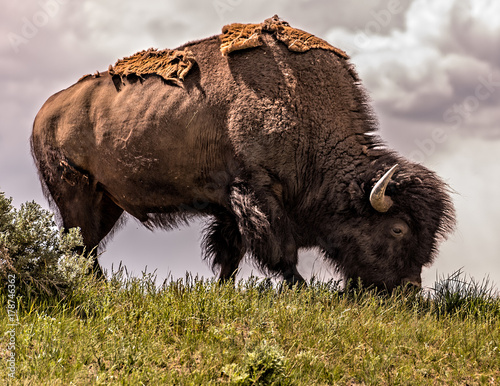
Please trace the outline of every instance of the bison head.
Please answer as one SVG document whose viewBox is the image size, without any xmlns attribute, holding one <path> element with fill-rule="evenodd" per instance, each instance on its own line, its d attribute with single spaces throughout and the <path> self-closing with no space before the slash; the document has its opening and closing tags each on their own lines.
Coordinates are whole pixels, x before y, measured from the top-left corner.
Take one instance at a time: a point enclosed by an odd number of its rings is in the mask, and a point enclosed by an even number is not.
<svg viewBox="0 0 500 386">
<path fill-rule="evenodd" d="M 420 287 L 422 267 L 432 263 L 439 243 L 454 227 L 455 222 L 453 206 L 450 200 L 448 187 L 432 172 L 420 165 L 403 160 L 397 160 L 398 164 L 384 164 L 368 168 L 366 172 L 351 180 L 345 193 L 347 205 L 340 210 L 333 220 L 333 228 L 329 229 L 328 241 L 322 245 L 327 257 L 333 260 L 346 279 L 357 281 L 359 277 L 364 284 L 390 290 L 399 285 L 412 284 Z"/>
</svg>

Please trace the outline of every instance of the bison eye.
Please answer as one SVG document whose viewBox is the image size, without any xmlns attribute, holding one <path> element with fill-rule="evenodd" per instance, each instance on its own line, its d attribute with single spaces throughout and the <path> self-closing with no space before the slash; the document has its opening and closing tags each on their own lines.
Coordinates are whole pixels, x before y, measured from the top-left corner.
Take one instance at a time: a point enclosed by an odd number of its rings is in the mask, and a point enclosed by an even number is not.
<svg viewBox="0 0 500 386">
<path fill-rule="evenodd" d="M 404 236 L 409 230 L 409 228 L 406 224 L 402 222 L 398 222 L 398 223 L 392 225 L 391 230 L 391 234 L 395 237 L 399 238 Z"/>
<path fill-rule="evenodd" d="M 402 229 L 398 227 L 394 227 L 393 229 L 392 227 L 392 233 L 397 236 L 401 235 L 403 234 L 403 230 Z"/>
</svg>

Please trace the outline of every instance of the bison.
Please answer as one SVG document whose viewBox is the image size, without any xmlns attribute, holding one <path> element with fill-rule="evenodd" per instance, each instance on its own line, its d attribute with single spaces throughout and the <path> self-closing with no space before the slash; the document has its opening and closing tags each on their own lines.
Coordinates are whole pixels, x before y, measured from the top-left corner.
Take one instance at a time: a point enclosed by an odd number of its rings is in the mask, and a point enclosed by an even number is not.
<svg viewBox="0 0 500 386">
<path fill-rule="evenodd" d="M 92 250 L 121 223 L 125 212 L 134 217 L 147 227 L 172 228 L 197 216 L 208 216 L 203 253 L 222 280 L 234 276 L 244 255 L 248 254 L 267 274 L 280 275 L 289 283 L 304 282 L 297 268 L 299 248 L 318 248 L 346 279 L 362 280 L 364 284 L 391 289 L 406 283 L 421 285 L 421 269 L 433 261 L 439 244 L 454 228 L 454 211 L 449 188 L 435 173 L 387 148 L 377 134 L 377 123 L 357 73 L 345 53 L 313 35 L 291 27 L 276 16 L 260 24 L 234 24 L 224 27 L 222 34 L 186 44 L 174 50 L 148 50 L 120 60 L 106 72 L 85 76 L 72 86 L 50 97 L 37 114 L 31 138 L 32 151 L 46 195 L 58 211 L 63 228 L 80 227 L 86 251 Z M 101 272 L 97 262 L 94 270 Z"/>
</svg>

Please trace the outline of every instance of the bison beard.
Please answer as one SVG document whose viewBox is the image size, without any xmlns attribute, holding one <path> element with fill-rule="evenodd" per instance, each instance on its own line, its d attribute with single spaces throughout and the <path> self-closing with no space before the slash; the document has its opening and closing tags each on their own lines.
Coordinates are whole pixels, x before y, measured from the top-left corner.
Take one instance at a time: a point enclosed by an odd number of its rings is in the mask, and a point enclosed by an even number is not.
<svg viewBox="0 0 500 386">
<path fill-rule="evenodd" d="M 190 43 L 171 51 L 156 51 L 131 57 L 135 68 L 146 69 L 135 73 L 130 66 L 120 74 L 105 72 L 83 78 L 74 85 L 52 96 L 37 114 L 31 139 L 32 151 L 46 195 L 58 210 L 62 227 L 81 227 L 86 250 L 91 251 L 115 230 L 126 212 L 148 227 L 172 228 L 197 216 L 207 216 L 212 219 L 207 226 L 203 244 L 206 256 L 223 279 L 229 279 L 236 271 L 246 253 L 268 274 L 280 274 L 290 283 L 304 281 L 297 270 L 297 251 L 301 248 L 320 248 L 328 261 L 335 265 L 346 278 L 390 289 L 405 283 L 419 284 L 422 267 L 431 263 L 436 254 L 438 244 L 454 227 L 454 213 L 447 186 L 431 171 L 398 155 L 385 147 L 376 134 L 377 126 L 356 72 L 342 51 L 273 17 L 260 25 L 224 27 L 225 34 Z M 152 70 L 171 71 L 160 66 L 174 64 L 179 81 L 171 82 Z M 254 44 L 246 44 L 245 31 L 259 32 Z M 295 37 L 301 38 L 299 53 L 291 51 Z M 179 62 L 178 53 L 189 53 L 189 62 Z M 177 59 L 161 59 L 162 52 Z M 152 56 L 155 63 L 141 63 Z M 221 54 L 221 38 L 227 50 Z M 231 43 L 230 36 L 236 36 L 236 43 Z"/>
</svg>

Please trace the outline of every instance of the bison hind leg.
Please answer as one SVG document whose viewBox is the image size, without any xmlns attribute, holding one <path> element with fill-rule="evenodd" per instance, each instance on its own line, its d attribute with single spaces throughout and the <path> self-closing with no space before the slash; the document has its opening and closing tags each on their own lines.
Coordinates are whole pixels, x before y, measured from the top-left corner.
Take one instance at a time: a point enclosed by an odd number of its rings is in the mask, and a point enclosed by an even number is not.
<svg viewBox="0 0 500 386">
<path fill-rule="evenodd" d="M 84 248 L 87 253 L 92 253 L 95 257 L 97 253 L 97 248 L 104 238 L 109 237 L 118 226 L 124 223 L 120 220 L 124 210 L 115 204 L 106 192 L 90 175 L 67 166 L 69 164 L 61 162 L 59 167 L 51 171 L 51 175 L 42 175 L 46 190 L 49 194 L 49 201 L 56 206 L 60 225 L 66 230 L 76 227 L 80 227 L 84 247 L 77 251 L 82 253 Z M 94 272 L 100 277 L 105 276 L 96 258 L 94 262 Z"/>
<path fill-rule="evenodd" d="M 123 224 L 119 221 L 124 210 L 114 203 L 104 189 L 87 171 L 81 169 L 64 156 L 60 150 L 47 145 L 39 138 L 32 136 L 31 141 L 32 153 L 38 170 L 43 192 L 48 200 L 51 207 L 55 212 L 59 224 L 66 230 L 75 227 L 80 227 L 83 239 L 85 251 L 97 255 L 97 247 L 105 237 L 110 235 L 117 228 L 116 224 Z M 96 258 L 94 265 L 94 272 L 99 276 L 104 276 Z"/>
<path fill-rule="evenodd" d="M 93 256 L 97 256 L 97 248 L 102 246 L 120 226 L 124 223 L 122 215 L 124 210 L 119 207 L 103 192 L 88 192 L 69 199 L 63 203 L 58 205 L 65 229 L 76 227 L 80 227 L 86 253 L 92 252 Z M 95 258 L 93 270 L 98 277 L 105 277 L 97 259 Z"/>
<path fill-rule="evenodd" d="M 219 279 L 225 281 L 234 278 L 237 272 L 240 263 L 245 253 L 245 250 L 236 220 L 229 212 L 221 211 L 215 215 L 214 219 L 209 224 L 206 228 L 206 232 L 203 239 L 204 258 L 212 261 L 212 268 L 219 271 Z"/>
</svg>

